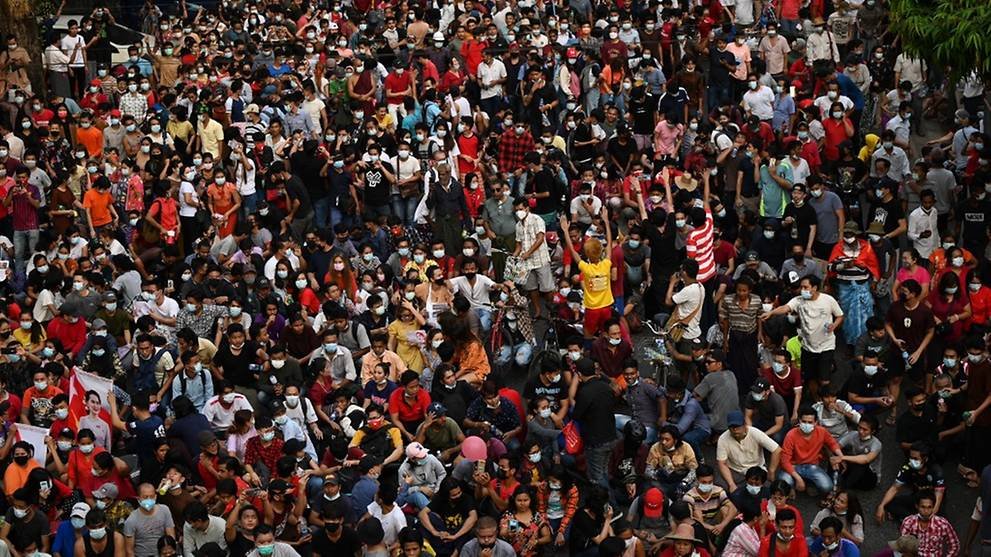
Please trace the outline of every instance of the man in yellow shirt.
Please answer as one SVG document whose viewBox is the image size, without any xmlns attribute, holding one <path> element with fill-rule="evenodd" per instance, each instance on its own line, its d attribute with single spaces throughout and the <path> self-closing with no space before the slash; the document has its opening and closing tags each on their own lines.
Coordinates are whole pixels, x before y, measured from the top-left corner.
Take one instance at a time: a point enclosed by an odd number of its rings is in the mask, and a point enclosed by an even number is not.
<svg viewBox="0 0 991 557">
<path fill-rule="evenodd" d="M 612 251 L 612 239 L 607 206 L 602 206 L 602 218 L 605 223 L 605 246 L 598 239 L 590 238 L 582 244 L 586 259 L 582 259 L 581 255 L 575 250 L 570 237 L 568 220 L 564 215 L 560 217 L 562 236 L 565 240 L 567 248 L 578 265 L 582 275 L 583 297 L 585 312 L 583 331 L 587 339 L 595 337 L 601 330 L 603 325 L 612 315 L 612 307 L 614 303 L 611 286 L 611 282 L 616 279 L 616 271 L 612 266 L 610 258 L 604 256 Z"/>
<path fill-rule="evenodd" d="M 224 132 L 221 124 L 211 118 L 208 110 L 203 110 L 200 115 L 200 120 L 198 129 L 198 133 L 200 140 L 200 149 L 201 153 L 209 153 L 213 155 L 214 160 L 221 160 L 222 158 Z"/>
</svg>

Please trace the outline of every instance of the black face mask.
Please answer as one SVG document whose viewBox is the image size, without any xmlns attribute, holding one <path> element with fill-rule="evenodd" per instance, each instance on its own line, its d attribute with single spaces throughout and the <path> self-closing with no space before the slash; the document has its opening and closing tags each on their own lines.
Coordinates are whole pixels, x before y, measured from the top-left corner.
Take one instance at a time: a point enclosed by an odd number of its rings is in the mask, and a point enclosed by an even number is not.
<svg viewBox="0 0 991 557">
<path fill-rule="evenodd" d="M 339 523 L 325 522 L 325 528 L 328 533 L 335 533 L 339 531 L 342 525 Z"/>
<path fill-rule="evenodd" d="M 478 544 L 480 548 L 485 549 L 491 549 L 495 546 L 495 542 L 485 544 L 480 541 L 479 540 Z"/>
<path fill-rule="evenodd" d="M 796 263 L 802 263 L 804 260 L 804 254 L 795 254 L 794 253 L 793 258 Z"/>
<path fill-rule="evenodd" d="M 23 466 L 27 464 L 30 458 L 31 457 L 24 455 L 20 455 L 22 456 L 15 456 L 13 457 L 13 461 L 18 465 Z"/>
<path fill-rule="evenodd" d="M 476 277 L 476 273 L 472 272 L 468 273 L 467 271 L 464 275 L 468 280 L 472 280 Z"/>
<path fill-rule="evenodd" d="M 496 472 L 496 477 L 500 479 L 504 479 L 508 478 L 508 472 L 502 469 L 497 469 Z"/>
</svg>

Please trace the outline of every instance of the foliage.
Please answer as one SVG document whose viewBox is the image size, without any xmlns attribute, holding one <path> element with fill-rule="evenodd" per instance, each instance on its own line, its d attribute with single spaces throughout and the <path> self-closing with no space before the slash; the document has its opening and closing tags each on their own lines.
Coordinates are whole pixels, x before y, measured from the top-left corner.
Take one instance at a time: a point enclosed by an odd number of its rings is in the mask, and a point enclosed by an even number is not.
<svg viewBox="0 0 991 557">
<path fill-rule="evenodd" d="M 890 0 L 891 20 L 891 29 L 899 36 L 903 49 L 926 60 L 932 65 L 951 68 L 953 74 L 958 77 L 968 74 L 975 67 L 981 75 L 991 76 L 991 36 L 988 32 L 991 27 L 991 3 L 987 0 Z"/>
</svg>

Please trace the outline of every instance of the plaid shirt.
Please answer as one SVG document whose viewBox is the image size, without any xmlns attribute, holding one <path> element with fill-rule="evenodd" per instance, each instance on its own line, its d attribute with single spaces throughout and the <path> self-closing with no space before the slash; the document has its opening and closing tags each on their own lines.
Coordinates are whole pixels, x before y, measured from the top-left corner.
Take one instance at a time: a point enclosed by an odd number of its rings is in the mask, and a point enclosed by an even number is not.
<svg viewBox="0 0 991 557">
<path fill-rule="evenodd" d="M 903 520 L 900 530 L 901 535 L 911 535 L 916 536 L 919 542 L 918 554 L 922 557 L 954 557 L 958 555 L 960 550 L 960 543 L 957 535 L 949 521 L 942 517 L 933 514 L 928 528 L 921 528 L 918 514 L 914 514 Z"/>
<path fill-rule="evenodd" d="M 528 130 L 521 135 L 517 135 L 513 129 L 504 132 L 501 137 L 499 143 L 497 160 L 499 172 L 509 173 L 519 169 L 524 168 L 524 156 L 535 149 L 534 139 Z"/>
<path fill-rule="evenodd" d="M 538 240 L 537 236 L 546 232 L 544 220 L 539 216 L 529 212 L 523 221 L 519 221 L 516 226 L 516 241 L 521 248 L 520 255 L 525 254 Z M 545 240 L 541 240 L 541 245 L 531 254 L 529 258 L 523 261 L 523 267 L 529 270 L 537 269 L 546 266 L 550 264 L 550 257 L 548 248 Z"/>
<path fill-rule="evenodd" d="M 276 463 L 282 455 L 284 442 L 281 438 L 276 438 L 266 447 L 262 446 L 260 436 L 256 436 L 248 440 L 245 451 L 244 464 L 253 466 L 259 462 L 263 463 L 270 471 L 276 470 Z"/>
</svg>

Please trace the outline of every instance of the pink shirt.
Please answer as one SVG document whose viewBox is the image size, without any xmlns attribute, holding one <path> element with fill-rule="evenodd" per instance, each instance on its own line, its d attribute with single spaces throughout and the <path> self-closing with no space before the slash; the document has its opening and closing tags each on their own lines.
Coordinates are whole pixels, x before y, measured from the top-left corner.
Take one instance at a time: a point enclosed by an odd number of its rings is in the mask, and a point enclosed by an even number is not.
<svg viewBox="0 0 991 557">
<path fill-rule="evenodd" d="M 664 155 L 673 156 L 677 156 L 677 144 L 684 133 L 684 127 L 681 123 L 673 127 L 669 126 L 666 121 L 660 121 L 654 129 L 654 148 L 656 157 Z"/>
</svg>

